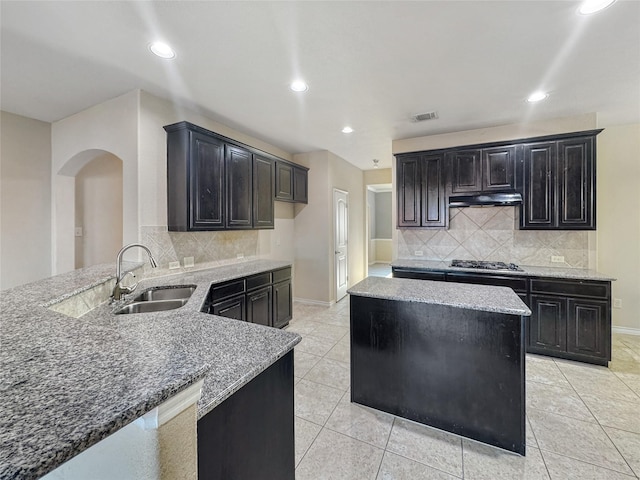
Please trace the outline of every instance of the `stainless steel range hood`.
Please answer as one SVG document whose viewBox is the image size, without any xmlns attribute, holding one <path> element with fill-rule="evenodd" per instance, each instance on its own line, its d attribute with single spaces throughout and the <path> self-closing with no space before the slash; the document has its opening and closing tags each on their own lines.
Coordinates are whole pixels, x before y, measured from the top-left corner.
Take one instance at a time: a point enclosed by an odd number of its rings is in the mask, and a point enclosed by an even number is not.
<svg viewBox="0 0 640 480">
<path fill-rule="evenodd" d="M 520 193 L 514 192 L 509 192 L 505 193 L 497 193 L 485 194 L 471 195 L 449 196 L 449 207 L 461 207 L 484 206 L 505 206 L 520 205 L 522 202 L 522 197 Z"/>
</svg>

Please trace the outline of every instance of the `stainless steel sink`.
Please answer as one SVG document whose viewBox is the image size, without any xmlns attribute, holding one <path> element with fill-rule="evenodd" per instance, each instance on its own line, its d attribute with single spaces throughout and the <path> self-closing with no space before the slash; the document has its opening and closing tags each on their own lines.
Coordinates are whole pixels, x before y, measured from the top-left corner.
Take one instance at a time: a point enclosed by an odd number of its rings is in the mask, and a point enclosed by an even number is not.
<svg viewBox="0 0 640 480">
<path fill-rule="evenodd" d="M 189 299 L 197 287 L 194 285 L 183 285 L 179 286 L 164 286 L 154 287 L 134 297 L 133 302 L 143 302 L 163 300 L 184 299 Z"/>
<path fill-rule="evenodd" d="M 147 313 L 153 312 L 157 312 L 170 310 L 180 308 L 188 302 L 188 298 L 182 298 L 180 299 L 152 300 L 133 302 L 123 306 L 113 313 L 118 314 Z"/>
</svg>

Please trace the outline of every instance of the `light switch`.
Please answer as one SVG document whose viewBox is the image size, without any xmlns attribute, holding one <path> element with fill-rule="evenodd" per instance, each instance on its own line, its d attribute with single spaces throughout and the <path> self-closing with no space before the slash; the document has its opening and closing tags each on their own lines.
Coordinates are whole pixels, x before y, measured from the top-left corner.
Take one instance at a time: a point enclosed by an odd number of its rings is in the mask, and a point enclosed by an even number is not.
<svg viewBox="0 0 640 480">
<path fill-rule="evenodd" d="M 188 268 L 190 267 L 194 267 L 194 257 L 184 257 L 183 262 L 184 267 Z"/>
</svg>

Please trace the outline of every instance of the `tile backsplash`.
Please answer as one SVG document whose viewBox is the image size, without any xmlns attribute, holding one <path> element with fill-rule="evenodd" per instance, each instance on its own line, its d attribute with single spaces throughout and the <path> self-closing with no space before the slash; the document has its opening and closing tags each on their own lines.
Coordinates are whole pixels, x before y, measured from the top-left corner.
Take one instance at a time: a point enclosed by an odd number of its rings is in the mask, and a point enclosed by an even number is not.
<svg viewBox="0 0 640 480">
<path fill-rule="evenodd" d="M 180 262 L 181 267 L 184 267 L 184 257 L 194 257 L 195 266 L 217 266 L 238 261 L 238 255 L 242 255 L 246 259 L 251 259 L 257 255 L 258 247 L 258 230 L 221 231 L 207 232 L 169 232 L 166 226 L 140 226 L 141 242 L 150 248 L 158 263 L 159 269 L 146 269 L 146 276 L 166 273 L 170 262 Z M 175 270 L 176 273 L 181 270 Z"/>
<path fill-rule="evenodd" d="M 398 229 L 398 259 L 417 259 L 447 261 L 454 259 L 483 260 L 500 261 L 533 266 L 589 268 L 590 258 L 594 258 L 594 252 L 590 252 L 589 231 L 524 231 L 517 228 L 519 210 L 515 207 L 490 207 L 472 208 L 451 208 L 450 213 L 450 229 Z M 551 263 L 551 256 L 564 256 L 564 263 Z M 422 256 L 414 254 L 422 251 Z"/>
</svg>

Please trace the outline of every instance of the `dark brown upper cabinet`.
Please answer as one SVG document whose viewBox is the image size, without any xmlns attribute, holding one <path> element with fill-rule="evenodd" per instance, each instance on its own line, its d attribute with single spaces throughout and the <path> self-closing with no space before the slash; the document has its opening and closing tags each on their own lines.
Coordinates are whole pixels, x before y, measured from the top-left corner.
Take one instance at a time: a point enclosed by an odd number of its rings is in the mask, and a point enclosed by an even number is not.
<svg viewBox="0 0 640 480">
<path fill-rule="evenodd" d="M 279 201 L 302 203 L 308 203 L 308 169 L 304 167 L 282 160 L 276 161 L 275 186 L 276 193 L 274 198 Z"/>
<path fill-rule="evenodd" d="M 592 134 L 563 139 L 525 144 L 523 150 L 524 189 L 520 220 L 520 229 L 595 230 L 596 226 L 595 205 L 595 137 L 599 131 Z"/>
<path fill-rule="evenodd" d="M 447 225 L 444 190 L 444 153 L 426 153 L 420 154 L 398 155 L 396 167 L 397 189 L 397 221 L 398 227 L 442 227 Z"/>
<path fill-rule="evenodd" d="M 239 229 L 274 228 L 274 200 L 275 164 L 278 159 L 256 149 L 187 122 L 182 122 L 164 127 L 167 133 L 167 177 L 168 231 L 201 231 Z"/>
<path fill-rule="evenodd" d="M 453 150 L 447 154 L 450 168 L 451 195 L 467 193 L 493 192 L 500 191 L 511 191 L 515 189 L 515 185 L 516 145 L 506 145 L 480 149 Z"/>
<path fill-rule="evenodd" d="M 253 193 L 253 226 L 257 229 L 267 229 L 274 228 L 274 200 L 275 196 L 274 191 L 275 161 L 258 155 L 254 155 L 253 168 L 253 182 L 254 186 Z"/>
</svg>

